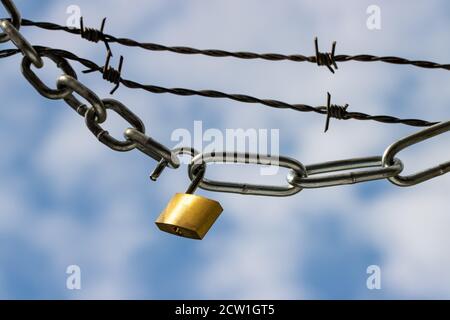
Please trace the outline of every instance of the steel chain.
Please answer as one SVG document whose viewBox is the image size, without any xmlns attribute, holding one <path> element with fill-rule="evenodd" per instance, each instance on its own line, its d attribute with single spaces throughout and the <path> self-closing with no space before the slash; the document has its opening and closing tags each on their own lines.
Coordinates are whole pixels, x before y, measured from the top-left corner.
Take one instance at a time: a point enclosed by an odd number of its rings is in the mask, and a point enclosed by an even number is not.
<svg viewBox="0 0 450 320">
<path fill-rule="evenodd" d="M 395 142 L 385 149 L 383 156 L 356 158 L 313 164 L 304 166 L 300 161 L 284 156 L 272 156 L 257 154 L 230 152 L 200 153 L 192 148 L 179 148 L 171 150 L 145 134 L 145 127 L 141 119 L 119 101 L 111 99 L 100 99 L 94 92 L 77 80 L 77 75 L 69 63 L 63 56 L 56 54 L 57 50 L 50 52 L 48 48 L 34 47 L 23 37 L 19 30 L 21 23 L 20 13 L 11 0 L 0 0 L 11 16 L 11 20 L 0 20 L 0 26 L 4 32 L 0 34 L 0 42 L 12 41 L 18 49 L 5 52 L 3 57 L 20 52 L 24 55 L 21 66 L 23 75 L 40 94 L 49 99 L 63 99 L 68 105 L 85 118 L 86 125 L 99 141 L 114 150 L 123 152 L 137 149 L 159 162 L 151 176 L 155 181 L 166 167 L 176 168 L 180 167 L 179 155 L 187 154 L 193 157 L 188 167 L 188 175 L 192 182 L 189 190 L 194 191 L 198 187 L 209 191 L 268 196 L 289 196 L 297 193 L 305 188 L 318 188 L 351 184 L 382 179 L 387 179 L 398 186 L 411 186 L 450 172 L 450 160 L 438 165 L 408 176 L 402 176 L 403 164 L 400 159 L 395 158 L 396 154 L 408 147 L 446 132 L 450 130 L 450 121 L 438 123 Z M 267 165 L 288 168 L 287 186 L 253 184 L 210 180 L 203 177 L 208 163 L 229 163 Z M 57 89 L 49 89 L 31 69 L 31 64 L 38 68 L 43 66 L 42 56 L 51 59 L 64 73 L 57 79 Z M 107 120 L 107 110 L 112 110 L 133 126 L 124 131 L 125 140 L 121 141 L 113 137 L 99 125 Z M 75 92 L 91 104 L 88 108 L 75 97 Z M 326 57 L 322 55 L 320 59 L 334 62 L 334 49 L 332 54 Z M 369 170 L 360 169 L 373 168 Z"/>
</svg>

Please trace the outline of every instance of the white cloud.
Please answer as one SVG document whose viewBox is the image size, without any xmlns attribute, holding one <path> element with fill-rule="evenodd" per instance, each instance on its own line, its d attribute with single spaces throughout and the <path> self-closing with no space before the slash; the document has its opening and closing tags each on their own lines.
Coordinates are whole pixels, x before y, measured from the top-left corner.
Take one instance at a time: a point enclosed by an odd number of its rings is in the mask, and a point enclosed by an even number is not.
<svg viewBox="0 0 450 320">
<path fill-rule="evenodd" d="M 304 271 L 308 239 L 309 214 L 337 215 L 356 239 L 373 243 L 383 256 L 382 267 L 387 290 L 406 296 L 449 296 L 449 280 L 443 270 L 450 268 L 450 260 L 445 257 L 445 248 L 450 242 L 445 228 L 448 211 L 445 192 L 448 176 L 408 189 L 395 189 L 390 186 L 375 200 L 360 199 L 358 186 L 303 191 L 290 199 L 248 197 L 203 193 L 222 202 L 225 210 L 217 226 L 207 237 L 200 253 L 201 262 L 193 262 L 201 296 L 216 298 L 308 298 L 312 293 L 297 280 Z M 172 193 L 184 190 L 188 183 L 185 172 L 167 172 L 160 182 L 143 191 L 136 184 L 154 165 L 152 161 L 139 162 L 137 153 L 120 155 L 99 144 L 74 112 L 50 109 L 44 112 L 56 112 L 55 121 L 49 121 L 40 143 L 32 149 L 33 169 L 45 178 L 45 184 L 57 198 L 61 207 L 32 214 L 33 209 L 26 204 L 27 193 L 19 188 L 8 188 L 12 178 L 2 180 L 0 230 L 20 233 L 31 245 L 52 255 L 55 274 L 74 261 L 94 267 L 95 283 L 89 282 L 80 296 L 87 298 L 127 298 L 144 289 L 127 275 L 132 266 L 129 258 L 147 243 L 160 244 L 163 240 L 156 236 L 148 237 L 149 229 L 142 216 L 148 211 L 139 202 L 143 197 L 166 198 Z M 445 59 L 445 41 L 445 17 L 434 18 L 443 2 L 424 2 L 411 8 L 407 2 L 382 3 L 383 30 L 369 33 L 365 28 L 365 6 L 358 1 L 347 3 L 345 7 L 332 1 L 276 2 L 244 1 L 192 1 L 187 5 L 181 2 L 141 1 L 130 7 L 127 1 L 115 1 L 98 15 L 97 4 L 81 1 L 81 7 L 92 27 L 105 15 L 109 17 L 107 32 L 172 45 L 187 45 L 228 49 L 313 54 L 313 36 L 319 35 L 322 49 L 327 51 L 332 40 L 338 40 L 338 53 L 373 53 L 406 55 L 410 57 Z M 139 49 L 118 49 L 127 51 L 124 74 L 128 77 L 160 85 L 215 89 L 314 105 L 325 104 L 326 90 L 332 93 L 334 103 L 350 103 L 350 110 L 379 114 L 385 113 L 434 119 L 448 116 L 445 105 L 449 98 L 445 85 L 444 71 L 420 71 L 406 66 L 391 66 L 380 63 L 341 63 L 336 75 L 309 63 L 246 61 L 146 52 Z M 182 98 L 165 95 L 154 95 L 121 88 L 116 96 L 143 118 L 151 134 L 167 144 L 170 131 L 180 127 L 191 128 L 193 119 L 205 119 L 205 126 L 229 128 L 281 128 L 281 153 L 298 158 L 306 163 L 380 154 L 387 145 L 415 129 L 400 126 L 376 124 L 365 122 L 332 120 L 330 132 L 322 135 L 324 117 L 214 99 Z M 84 42 L 71 35 L 29 30 L 26 34 L 38 43 L 61 44 L 83 56 L 103 57 L 102 45 Z M 434 155 L 447 159 L 448 142 L 439 138 L 439 147 L 418 146 L 403 154 L 408 171 L 435 162 Z M 98 196 L 94 201 L 99 210 L 89 224 L 65 205 L 75 194 L 84 199 L 80 189 Z M 17 113 L 20 105 L 2 112 L 7 120 L 30 125 L 24 134 L 32 137 L 36 115 L 29 106 L 26 116 Z M 62 23 L 65 19 L 65 2 L 57 2 L 43 17 Z M 102 97 L 109 88 L 96 76 L 82 78 Z M 228 168 L 219 174 L 226 177 L 236 174 L 239 179 L 251 178 L 254 171 L 234 171 Z M 115 134 L 120 134 L 124 124 L 112 116 L 106 125 Z M 411 28 L 424 27 L 419 21 L 441 20 L 433 25 L 411 37 Z M 23 154 L 26 145 L 11 145 L 10 154 Z M 45 104 L 46 100 L 35 95 L 25 98 L 36 104 Z M 10 63 L 5 65 L 12 80 L 19 76 Z M 402 94 L 407 95 L 407 106 L 392 102 Z M 410 89 L 406 80 L 417 83 L 420 89 Z M 17 179 L 26 184 L 26 178 L 17 172 Z M 15 137 L 9 132 L 5 139 L 9 141 Z M 8 97 L 14 97 L 18 92 L 8 92 Z"/>
</svg>

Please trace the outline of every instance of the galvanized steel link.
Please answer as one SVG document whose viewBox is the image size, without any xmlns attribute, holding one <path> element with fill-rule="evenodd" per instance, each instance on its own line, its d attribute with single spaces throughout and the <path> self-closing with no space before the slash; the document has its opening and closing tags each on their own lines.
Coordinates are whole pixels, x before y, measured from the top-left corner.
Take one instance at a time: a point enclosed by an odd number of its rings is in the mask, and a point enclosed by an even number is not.
<svg viewBox="0 0 450 320">
<path fill-rule="evenodd" d="M 22 59 L 21 69 L 22 73 L 31 85 L 43 96 L 49 99 L 64 99 L 74 91 L 68 87 L 64 87 L 56 89 L 51 89 L 43 83 L 41 79 L 31 70 L 31 60 L 26 56 Z M 62 57 L 49 52 L 42 52 L 41 55 L 50 59 L 63 71 L 65 75 L 71 76 L 72 78 L 77 79 L 77 74 L 66 59 Z"/>
<path fill-rule="evenodd" d="M 390 145 L 385 151 L 382 160 L 383 166 L 389 166 L 393 163 L 395 155 L 402 150 L 408 147 L 446 132 L 450 130 L 450 121 L 448 121 L 439 123 L 401 139 Z M 448 161 L 443 163 L 411 175 L 404 176 L 398 175 L 387 178 L 394 184 L 400 186 L 411 186 L 450 172 L 450 161 Z"/>
<path fill-rule="evenodd" d="M 343 185 L 352 184 L 387 178 L 397 175 L 403 170 L 403 163 L 398 159 L 394 159 L 393 164 L 385 167 L 382 164 L 382 157 L 377 156 L 373 157 L 356 158 L 341 160 L 319 163 L 318 164 L 306 165 L 307 176 L 299 176 L 296 172 L 292 171 L 288 174 L 287 180 L 289 184 L 298 186 L 302 188 L 318 188 Z M 373 167 L 378 169 L 353 171 L 345 173 L 340 173 L 336 174 L 335 172 L 347 170 L 369 168 Z M 325 173 L 332 173 L 334 174 L 322 175 L 315 177 L 312 176 Z"/>
<path fill-rule="evenodd" d="M 33 47 L 22 35 L 14 26 L 10 21 L 6 20 L 0 20 L 0 27 L 5 33 L 8 37 L 22 53 L 25 56 L 29 58 L 34 65 L 38 68 L 43 68 L 43 63 L 42 59 L 37 52 Z"/>
<path fill-rule="evenodd" d="M 168 166 L 172 168 L 178 168 L 180 165 L 179 159 L 176 156 L 170 149 L 148 136 L 143 132 L 135 128 L 129 128 L 125 130 L 124 135 L 129 141 L 132 141 L 139 150 L 152 158 L 157 161 L 163 161 Z"/>
<path fill-rule="evenodd" d="M 1 2 L 5 8 L 6 10 L 10 15 L 11 19 L 11 24 L 16 28 L 14 29 L 19 30 L 21 25 L 21 16 L 19 11 L 15 5 L 14 4 L 12 0 L 1 0 Z M 9 34 L 5 33 L 0 33 L 0 43 L 6 42 L 10 40 Z"/>
<path fill-rule="evenodd" d="M 208 163 L 229 163 L 250 164 L 269 165 L 288 168 L 294 170 L 300 176 L 306 176 L 307 172 L 303 164 L 296 160 L 288 157 L 280 156 L 279 157 L 246 153 L 226 152 L 221 153 L 202 153 L 193 158 L 188 169 L 188 173 L 191 180 L 195 179 L 195 174 L 200 167 Z M 250 195 L 277 196 L 290 196 L 295 194 L 302 190 L 302 188 L 294 185 L 278 186 L 230 182 L 216 181 L 204 178 L 199 184 L 200 188 L 211 191 L 218 192 L 234 193 Z"/>
<path fill-rule="evenodd" d="M 60 89 L 69 88 L 78 94 L 85 99 L 91 104 L 93 109 L 95 110 L 96 120 L 97 123 L 102 123 L 106 120 L 107 116 L 106 109 L 101 100 L 96 94 L 76 79 L 68 75 L 63 75 L 58 78 L 57 83 L 57 88 Z M 88 109 L 85 104 L 81 103 L 72 93 L 65 98 L 64 99 L 68 105 L 81 115 L 84 116 Z"/>
<path fill-rule="evenodd" d="M 120 141 L 111 136 L 108 131 L 104 130 L 97 121 L 97 116 L 94 107 L 87 110 L 85 117 L 85 121 L 88 128 L 97 138 L 101 142 L 113 150 L 123 152 L 130 151 L 136 147 L 136 143 L 128 139 L 125 141 Z M 145 126 L 139 117 L 138 117 L 122 103 L 113 99 L 103 99 L 102 102 L 104 107 L 114 111 L 133 126 L 137 130 L 145 134 Z"/>
</svg>

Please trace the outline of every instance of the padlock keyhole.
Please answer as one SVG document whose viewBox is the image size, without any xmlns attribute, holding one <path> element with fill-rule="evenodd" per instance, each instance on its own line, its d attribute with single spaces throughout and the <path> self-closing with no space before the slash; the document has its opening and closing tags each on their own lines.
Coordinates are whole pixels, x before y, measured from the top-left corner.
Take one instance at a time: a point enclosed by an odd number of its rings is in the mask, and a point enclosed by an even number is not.
<svg viewBox="0 0 450 320">
<path fill-rule="evenodd" d="M 176 234 L 180 236 L 182 236 L 183 235 L 179 227 L 174 227 L 173 229 Z"/>
</svg>

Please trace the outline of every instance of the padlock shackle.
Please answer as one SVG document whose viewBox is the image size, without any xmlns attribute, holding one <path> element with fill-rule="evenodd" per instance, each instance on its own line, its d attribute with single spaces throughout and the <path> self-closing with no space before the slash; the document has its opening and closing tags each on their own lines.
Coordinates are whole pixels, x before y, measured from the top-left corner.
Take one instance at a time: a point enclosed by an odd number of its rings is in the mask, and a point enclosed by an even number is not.
<svg viewBox="0 0 450 320">
<path fill-rule="evenodd" d="M 196 172 L 193 172 L 194 177 L 186 192 L 184 193 L 188 194 L 192 194 L 196 191 L 203 179 L 205 174 L 206 169 L 206 165 L 204 165 L 196 168 Z"/>
</svg>

